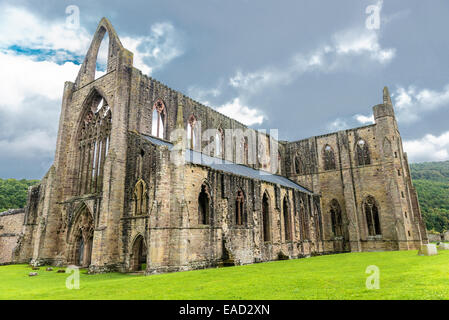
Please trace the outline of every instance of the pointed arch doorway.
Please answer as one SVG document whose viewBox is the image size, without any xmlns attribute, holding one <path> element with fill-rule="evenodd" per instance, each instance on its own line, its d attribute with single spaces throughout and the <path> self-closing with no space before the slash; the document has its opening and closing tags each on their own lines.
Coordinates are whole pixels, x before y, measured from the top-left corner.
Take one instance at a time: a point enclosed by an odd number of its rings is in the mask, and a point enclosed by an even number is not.
<svg viewBox="0 0 449 320">
<path fill-rule="evenodd" d="M 147 248 L 145 240 L 143 236 L 139 235 L 135 240 L 133 244 L 132 249 L 130 265 L 130 271 L 145 271 L 146 267 L 147 257 Z"/>
<path fill-rule="evenodd" d="M 90 266 L 92 258 L 94 229 L 94 223 L 92 215 L 87 207 L 84 204 L 78 211 L 73 225 L 71 229 L 70 240 L 72 247 L 70 251 L 70 258 L 68 259 L 71 263 L 76 265 L 80 267 L 86 268 Z"/>
</svg>

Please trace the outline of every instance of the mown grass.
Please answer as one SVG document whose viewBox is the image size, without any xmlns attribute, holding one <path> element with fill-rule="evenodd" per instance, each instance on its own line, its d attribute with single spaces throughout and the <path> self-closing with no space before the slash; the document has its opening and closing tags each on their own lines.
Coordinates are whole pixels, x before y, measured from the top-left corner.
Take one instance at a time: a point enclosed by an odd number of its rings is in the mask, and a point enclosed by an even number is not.
<svg viewBox="0 0 449 320">
<path fill-rule="evenodd" d="M 80 279 L 80 289 L 69 290 L 65 286 L 67 274 L 46 271 L 44 266 L 40 268 L 38 276 L 29 277 L 28 273 L 32 271 L 28 265 L 13 265 L 0 267 L 0 299 L 227 299 L 398 299 L 449 299 L 449 251 L 441 251 L 435 256 L 418 256 L 416 251 L 402 251 L 398 252 L 350 253 L 293 260 L 272 262 L 242 266 L 192 271 L 148 276 L 113 273 L 107 274 L 89 275 L 83 269 Z M 369 265 L 376 265 L 380 270 L 380 290 L 368 290 L 365 285 L 368 275 L 364 272 Z"/>
</svg>

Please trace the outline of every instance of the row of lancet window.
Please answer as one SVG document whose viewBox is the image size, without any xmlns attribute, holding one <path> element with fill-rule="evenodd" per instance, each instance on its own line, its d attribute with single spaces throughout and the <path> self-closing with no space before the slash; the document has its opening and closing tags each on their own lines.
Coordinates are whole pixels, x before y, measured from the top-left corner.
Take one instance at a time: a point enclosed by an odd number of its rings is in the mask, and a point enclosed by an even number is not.
<svg viewBox="0 0 449 320">
<path fill-rule="evenodd" d="M 366 219 L 368 235 L 371 236 L 381 235 L 380 221 L 378 207 L 374 198 L 370 196 L 362 204 Z M 206 184 L 202 184 L 198 199 L 199 223 L 205 225 L 211 224 L 211 198 L 209 188 Z M 139 180 L 135 186 L 133 195 L 134 203 L 133 207 L 134 215 L 142 215 L 147 214 L 148 202 L 147 186 L 143 180 Z M 344 231 L 344 226 L 341 207 L 337 200 L 333 199 L 330 205 L 330 211 L 332 232 L 335 237 L 340 237 L 345 236 Z M 271 241 L 271 226 L 269 197 L 265 192 L 262 201 L 262 215 L 263 237 L 263 241 Z M 236 195 L 235 206 L 235 218 L 234 223 L 239 226 L 247 225 L 246 203 L 243 191 L 238 190 Z M 285 240 L 290 241 L 293 239 L 292 230 L 291 212 L 288 198 L 284 196 L 282 207 Z M 303 202 L 301 200 L 300 207 L 300 226 L 301 232 L 304 236 L 304 239 L 310 239 L 310 234 L 308 218 Z"/>
<path fill-rule="evenodd" d="M 369 149 L 367 143 L 362 139 L 357 141 L 355 153 L 356 153 L 356 164 L 359 166 L 369 165 L 371 162 Z M 336 170 L 336 162 L 334 150 L 331 146 L 327 145 L 323 148 L 322 154 L 324 170 Z M 305 162 L 302 156 L 298 153 L 294 158 L 294 173 L 299 175 L 306 174 L 306 167 Z"/>
<path fill-rule="evenodd" d="M 362 205 L 366 220 L 368 236 L 374 236 L 381 235 L 379 212 L 378 207 L 375 200 L 372 196 L 368 196 L 365 200 Z M 332 232 L 335 237 L 341 237 L 345 236 L 344 231 L 344 227 L 341 208 L 337 200 L 333 199 L 330 205 L 330 212 L 332 228 Z"/>
<path fill-rule="evenodd" d="M 199 223 L 205 225 L 211 224 L 211 216 L 210 212 L 211 206 L 211 198 L 209 188 L 206 184 L 202 184 L 198 199 Z M 243 226 L 247 224 L 246 202 L 244 193 L 239 189 L 236 194 L 235 207 L 235 217 L 234 223 L 238 226 Z M 262 235 L 265 242 L 271 241 L 271 226 L 269 197 L 265 192 L 262 201 L 262 227 L 263 231 Z M 293 240 L 291 214 L 290 205 L 287 197 L 284 197 L 282 209 L 283 210 L 284 230 L 285 240 L 289 241 Z M 309 239 L 310 237 L 308 217 L 302 202 L 300 211 L 301 213 L 300 221 L 301 219 L 301 232 L 304 236 L 304 239 Z"/>
<path fill-rule="evenodd" d="M 153 136 L 163 139 L 165 139 L 166 109 L 164 102 L 160 99 L 157 99 L 153 106 L 152 119 L 152 127 L 151 131 Z M 187 147 L 193 150 L 197 150 L 199 146 L 199 123 L 193 114 L 188 118 L 186 130 Z M 236 149 L 237 150 L 235 162 L 242 163 L 248 165 L 249 163 L 249 144 L 248 137 L 244 137 L 237 142 L 235 137 L 233 142 Z M 224 152 L 225 139 L 223 130 L 220 128 L 212 139 L 213 150 L 211 150 L 210 156 L 214 156 L 219 158 L 223 158 Z M 263 158 L 263 152 L 261 151 L 258 156 L 263 168 L 268 167 Z M 278 154 L 278 173 L 280 173 L 280 154 Z"/>
<path fill-rule="evenodd" d="M 78 168 L 78 194 L 96 193 L 101 191 L 104 162 L 109 148 L 109 144 L 112 118 L 111 111 L 106 100 L 97 94 L 92 99 L 89 107 L 82 120 L 78 135 L 78 147 L 79 151 Z"/>
</svg>

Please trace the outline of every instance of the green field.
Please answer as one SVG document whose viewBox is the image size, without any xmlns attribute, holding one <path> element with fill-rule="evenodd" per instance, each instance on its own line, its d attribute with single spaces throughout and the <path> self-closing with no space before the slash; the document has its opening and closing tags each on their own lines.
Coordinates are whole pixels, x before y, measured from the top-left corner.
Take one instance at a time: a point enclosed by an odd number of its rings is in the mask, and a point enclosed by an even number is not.
<svg viewBox="0 0 449 320">
<path fill-rule="evenodd" d="M 201 270 L 149 276 L 113 273 L 96 275 L 88 275 L 83 269 L 80 279 L 80 289 L 68 290 L 65 285 L 68 274 L 48 271 L 43 267 L 38 271 L 39 276 L 29 278 L 28 273 L 32 271 L 28 265 L 0 266 L 0 299 L 227 299 L 391 299 L 449 299 L 449 251 L 440 251 L 437 256 L 418 256 L 416 251 L 392 252 L 353 253 L 315 257 L 295 260 L 281 261 L 234 267 Z M 365 272 L 368 265 L 376 265 L 380 271 L 380 289 L 368 290 L 365 284 L 368 276 Z"/>
</svg>

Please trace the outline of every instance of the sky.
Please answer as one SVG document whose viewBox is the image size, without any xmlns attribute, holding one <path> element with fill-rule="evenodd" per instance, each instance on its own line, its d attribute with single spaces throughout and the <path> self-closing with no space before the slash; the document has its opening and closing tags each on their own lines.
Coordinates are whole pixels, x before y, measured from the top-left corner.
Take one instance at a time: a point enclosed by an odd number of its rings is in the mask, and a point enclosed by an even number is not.
<svg viewBox="0 0 449 320">
<path fill-rule="evenodd" d="M 449 41 L 446 36 L 449 25 L 449 2 L 445 0 L 422 1 L 416 0 L 399 1 L 359 0 L 322 1 L 300 0 L 220 0 L 109 1 L 15 0 L 0 2 L 0 178 L 41 179 L 53 162 L 64 81 L 74 81 L 100 19 L 105 16 L 111 21 L 124 46 L 134 53 L 134 65 L 145 73 L 207 105 L 256 129 L 279 129 L 279 139 L 292 141 L 372 123 L 372 106 L 382 103 L 382 88 L 389 86 L 405 150 L 411 162 L 449 160 Z M 98 70 L 104 70 L 107 42 L 105 38 L 99 53 Z"/>
</svg>

